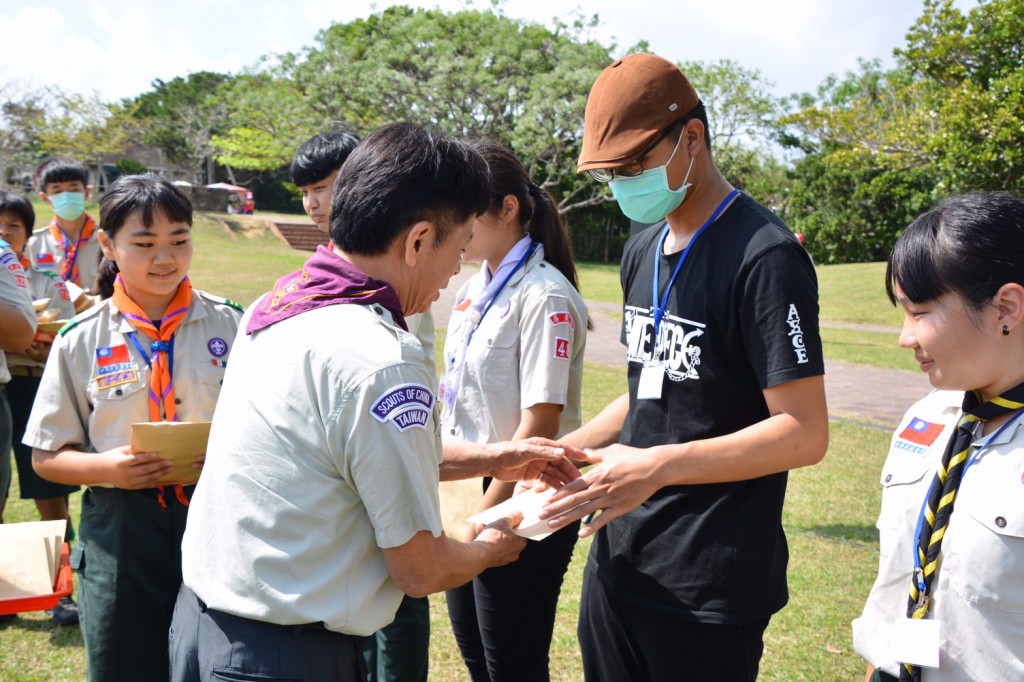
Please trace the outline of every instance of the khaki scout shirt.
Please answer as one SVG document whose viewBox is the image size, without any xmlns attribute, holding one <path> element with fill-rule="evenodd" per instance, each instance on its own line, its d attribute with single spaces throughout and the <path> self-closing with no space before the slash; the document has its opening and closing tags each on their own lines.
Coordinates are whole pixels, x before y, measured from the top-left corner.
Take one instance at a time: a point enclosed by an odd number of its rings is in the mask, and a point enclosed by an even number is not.
<svg viewBox="0 0 1024 682">
<path fill-rule="evenodd" d="M 476 329 L 468 346 L 457 400 L 453 412 L 444 414 L 442 429 L 443 439 L 461 439 L 477 442 L 497 442 L 513 438 L 521 420 L 521 411 L 539 403 L 562 404 L 559 435 L 579 428 L 581 420 L 581 391 L 588 316 L 587 308 L 579 294 L 555 267 L 543 260 L 544 251 L 542 246 L 500 291 Z M 447 358 L 457 342 L 459 325 L 470 323 L 461 311 L 453 310 L 449 324 L 445 352 Z M 476 298 L 485 287 L 482 271 L 467 282 L 456 296 L 457 301 Z"/>
<path fill-rule="evenodd" d="M 110 298 L 74 319 L 60 334 L 53 345 L 27 427 L 23 442 L 32 447 L 52 451 L 74 444 L 84 451 L 102 452 L 129 444 L 132 423 L 150 421 L 148 402 L 148 366 L 128 336 L 134 329 L 114 306 Z M 195 290 L 189 311 L 174 336 L 172 377 L 180 421 L 207 421 L 212 419 L 241 311 L 224 300 Z M 148 349 L 148 337 L 138 332 L 136 338 Z"/>
<path fill-rule="evenodd" d="M 943 539 L 928 619 L 940 621 L 939 669 L 925 668 L 922 678 L 929 682 L 949 682 L 965 680 L 1024 680 L 1024 457 L 1024 425 L 1019 418 L 1002 430 L 982 437 L 978 429 L 968 457 L 978 457 L 965 471 Z M 879 571 L 860 618 L 852 621 L 854 650 L 877 668 L 899 676 L 899 664 L 892 648 L 898 623 L 905 619 L 914 563 L 916 529 L 924 500 L 961 413 L 962 392 L 936 390 L 910 408 L 892 438 L 889 453 L 881 472 L 882 500 L 877 525 L 879 532 Z"/>
<path fill-rule="evenodd" d="M 191 501 L 188 524 L 182 542 L 183 580 L 210 608 L 246 618 L 286 625 L 323 621 L 328 630 L 366 636 L 392 621 L 403 595 L 389 573 L 381 549 L 401 546 L 422 530 L 439 537 L 442 530 L 438 506 L 438 482 L 441 454 L 432 377 L 420 343 L 398 326 L 381 305 L 338 304 L 307 311 L 246 336 L 244 318 L 211 434 L 203 476 Z"/>
<path fill-rule="evenodd" d="M 33 300 L 50 299 L 46 308 L 55 308 L 59 311 L 58 320 L 69 320 L 75 315 L 74 306 L 66 285 L 57 277 L 52 277 L 34 268 L 29 268 L 25 273 L 28 281 L 30 293 Z M 7 358 L 9 367 L 20 366 L 43 367 L 45 363 L 34 360 L 22 355 L 10 354 Z"/>
<path fill-rule="evenodd" d="M 11 248 L 4 242 L 0 241 L 0 305 L 13 306 L 35 327 L 37 323 L 31 296 L 28 279 L 17 257 Z M 9 372 L 5 353 L 0 349 L 0 385 L 8 383 L 11 377 Z"/>
<path fill-rule="evenodd" d="M 59 242 L 54 240 L 48 223 L 46 227 L 35 230 L 26 244 L 25 252 L 34 268 L 46 273 L 52 273 L 60 278 L 65 259 L 65 253 Z M 79 275 L 78 285 L 85 290 L 91 290 L 95 283 L 101 251 L 97 235 L 99 226 L 97 222 L 97 229 L 87 242 L 79 247 L 76 259 Z"/>
</svg>

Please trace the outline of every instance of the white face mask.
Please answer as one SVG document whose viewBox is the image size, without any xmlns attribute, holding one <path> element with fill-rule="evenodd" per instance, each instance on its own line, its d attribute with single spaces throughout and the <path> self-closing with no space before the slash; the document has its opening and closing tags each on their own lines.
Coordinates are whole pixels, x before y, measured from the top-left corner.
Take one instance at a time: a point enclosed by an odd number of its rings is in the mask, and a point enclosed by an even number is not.
<svg viewBox="0 0 1024 682">
<path fill-rule="evenodd" d="M 667 174 L 667 167 L 674 157 L 684 137 L 682 132 L 671 155 L 664 165 L 644 171 L 636 177 L 616 177 L 609 182 L 610 188 L 624 215 L 635 221 L 645 223 L 654 223 L 660 221 L 682 204 L 691 185 L 687 182 L 695 157 L 691 157 L 691 161 L 681 187 L 675 190 L 670 189 Z"/>
</svg>

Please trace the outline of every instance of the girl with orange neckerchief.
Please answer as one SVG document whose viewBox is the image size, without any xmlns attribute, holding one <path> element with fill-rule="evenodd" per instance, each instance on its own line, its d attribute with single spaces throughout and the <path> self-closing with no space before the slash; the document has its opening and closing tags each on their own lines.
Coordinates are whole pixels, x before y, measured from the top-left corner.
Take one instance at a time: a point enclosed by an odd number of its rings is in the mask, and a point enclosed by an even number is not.
<svg viewBox="0 0 1024 682">
<path fill-rule="evenodd" d="M 138 422 L 175 421 L 190 422 L 211 420 L 242 309 L 234 304 L 193 289 L 187 275 L 192 255 L 190 200 L 178 189 L 155 175 L 121 177 L 108 190 L 100 201 L 102 261 L 96 284 L 104 301 L 73 319 L 55 341 L 23 441 L 33 447 L 34 468 L 41 476 L 62 483 L 89 486 L 83 496 L 79 539 L 70 561 L 78 574 L 81 621 L 88 658 L 88 676 L 91 681 L 135 679 L 168 679 L 168 631 L 181 578 L 180 547 L 192 486 L 159 486 L 156 482 L 172 469 L 172 463 L 152 453 L 131 451 L 131 425 Z"/>
</svg>

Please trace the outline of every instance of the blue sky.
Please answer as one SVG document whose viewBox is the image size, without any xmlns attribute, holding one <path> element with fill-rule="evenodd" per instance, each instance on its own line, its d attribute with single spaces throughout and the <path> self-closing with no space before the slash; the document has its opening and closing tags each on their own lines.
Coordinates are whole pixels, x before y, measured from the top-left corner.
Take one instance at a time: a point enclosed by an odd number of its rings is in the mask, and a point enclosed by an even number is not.
<svg viewBox="0 0 1024 682">
<path fill-rule="evenodd" d="M 0 84 L 22 80 L 38 86 L 51 85 L 86 94 L 96 92 L 108 99 L 133 96 L 146 91 L 154 79 L 168 80 L 200 69 L 234 73 L 256 63 L 262 55 L 295 51 L 312 44 L 318 31 L 334 22 L 345 22 L 366 16 L 391 4 L 325 0 L 17 0 L 0 2 Z M 653 51 L 674 61 L 733 59 L 746 67 L 759 69 L 779 95 L 814 90 L 827 75 L 855 69 L 858 58 L 880 58 L 891 64 L 893 48 L 903 44 L 906 31 L 921 12 L 922 0 L 774 0 L 585 0 L 504 0 L 498 9 L 507 15 L 549 25 L 553 17 L 566 18 L 583 6 L 587 15 L 598 14 L 602 21 L 594 36 L 606 45 L 617 42 L 620 52 L 644 38 Z M 489 0 L 436 0 L 425 2 L 411 1 L 404 4 L 453 10 L 467 6 L 482 10 L 493 5 Z M 975 5 L 975 0 L 956 0 L 961 9 Z"/>
</svg>

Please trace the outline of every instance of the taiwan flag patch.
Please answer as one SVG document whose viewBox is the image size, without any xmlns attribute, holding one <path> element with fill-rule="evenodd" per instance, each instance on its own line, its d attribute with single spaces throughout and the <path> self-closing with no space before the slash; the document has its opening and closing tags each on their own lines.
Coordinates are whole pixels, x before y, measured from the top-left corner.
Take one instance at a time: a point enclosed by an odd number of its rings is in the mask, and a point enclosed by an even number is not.
<svg viewBox="0 0 1024 682">
<path fill-rule="evenodd" d="M 914 418 L 902 432 L 897 436 L 901 439 L 925 446 L 929 446 L 936 440 L 943 430 L 943 424 L 931 423 L 919 418 Z"/>
<path fill-rule="evenodd" d="M 98 347 L 96 350 L 96 363 L 98 367 L 105 367 L 117 364 L 128 363 L 130 359 L 126 345 L 120 345 L 109 347 Z"/>
</svg>

